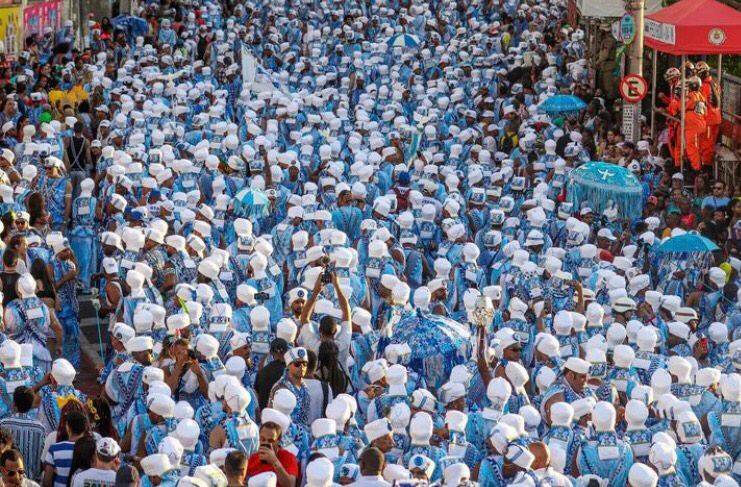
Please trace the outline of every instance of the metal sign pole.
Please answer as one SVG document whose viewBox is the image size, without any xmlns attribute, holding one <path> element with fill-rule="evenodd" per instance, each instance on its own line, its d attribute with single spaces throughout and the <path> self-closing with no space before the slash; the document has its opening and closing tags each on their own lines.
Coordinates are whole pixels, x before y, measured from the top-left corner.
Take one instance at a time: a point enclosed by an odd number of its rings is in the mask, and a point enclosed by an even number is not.
<svg viewBox="0 0 741 487">
<path fill-rule="evenodd" d="M 656 83 L 657 77 L 656 71 L 657 71 L 657 49 L 652 49 L 653 53 L 652 64 L 652 81 L 651 88 L 652 92 L 651 101 L 651 137 L 653 142 L 655 143 L 655 122 L 656 100 L 656 95 L 657 87 Z"/>
<path fill-rule="evenodd" d="M 681 98 L 680 121 L 680 171 L 684 174 L 685 146 L 685 115 L 686 93 L 686 78 L 685 69 L 686 55 L 681 55 Z"/>
<path fill-rule="evenodd" d="M 628 7 L 632 10 L 631 14 L 635 24 L 635 35 L 630 46 L 629 55 L 629 73 L 643 76 L 643 61 L 644 39 L 644 0 L 633 0 L 628 3 Z M 634 134 L 637 134 L 636 138 L 640 138 L 642 133 L 641 122 L 641 102 L 637 102 L 633 114 Z"/>
<path fill-rule="evenodd" d="M 721 125 L 722 127 L 723 115 L 723 108 L 722 99 L 723 95 L 722 74 L 722 65 L 723 55 L 718 53 L 717 81 L 719 89 L 718 109 L 719 109 L 721 116 Z M 714 177 L 717 181 L 718 177 L 718 159 L 717 155 L 713 158 L 714 172 Z M 722 135 L 719 134 L 718 139 L 716 139 L 716 144 L 719 139 L 722 143 Z"/>
</svg>

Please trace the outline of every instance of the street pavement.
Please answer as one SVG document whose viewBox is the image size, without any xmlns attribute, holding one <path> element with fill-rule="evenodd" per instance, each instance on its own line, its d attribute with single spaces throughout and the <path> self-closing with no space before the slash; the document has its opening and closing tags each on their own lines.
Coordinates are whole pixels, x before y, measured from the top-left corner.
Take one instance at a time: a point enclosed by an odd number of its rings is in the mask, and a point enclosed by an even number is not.
<svg viewBox="0 0 741 487">
<path fill-rule="evenodd" d="M 98 334 L 98 321 L 95 310 L 92 305 L 90 300 L 90 296 L 84 295 L 78 296 L 80 307 L 80 324 L 81 332 L 79 336 L 79 343 L 81 351 L 81 366 L 78 372 L 78 388 L 87 395 L 98 396 L 103 388 L 97 382 L 98 373 L 103 366 L 104 362 L 100 355 L 100 350 Z M 106 331 L 101 321 L 101 336 L 105 336 Z"/>
</svg>

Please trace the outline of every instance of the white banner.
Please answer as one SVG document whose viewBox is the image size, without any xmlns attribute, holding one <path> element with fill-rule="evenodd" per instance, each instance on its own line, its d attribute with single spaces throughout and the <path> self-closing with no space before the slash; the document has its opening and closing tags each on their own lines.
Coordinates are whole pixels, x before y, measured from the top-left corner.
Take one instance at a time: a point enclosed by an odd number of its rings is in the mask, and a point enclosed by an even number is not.
<svg viewBox="0 0 741 487">
<path fill-rule="evenodd" d="M 242 77 L 243 83 L 247 83 L 251 84 L 254 80 L 256 75 L 257 66 L 257 62 L 250 52 L 247 46 L 243 44 L 241 49 L 242 69 Z"/>
<path fill-rule="evenodd" d="M 599 18 L 621 18 L 625 12 L 625 2 L 622 0 L 576 0 L 576 5 L 579 12 L 582 17 Z M 661 0 L 645 0 L 644 10 L 645 14 L 650 14 L 662 9 L 662 4 Z"/>
<path fill-rule="evenodd" d="M 644 36 L 666 44 L 674 45 L 676 41 L 675 34 L 675 26 L 673 25 L 654 21 L 649 19 L 645 19 L 644 24 Z"/>
</svg>

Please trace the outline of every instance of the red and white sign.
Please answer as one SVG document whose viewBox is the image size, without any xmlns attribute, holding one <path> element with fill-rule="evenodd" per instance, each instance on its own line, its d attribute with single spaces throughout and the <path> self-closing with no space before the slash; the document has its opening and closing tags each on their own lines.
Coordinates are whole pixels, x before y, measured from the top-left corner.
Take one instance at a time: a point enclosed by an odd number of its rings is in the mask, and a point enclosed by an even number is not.
<svg viewBox="0 0 741 487">
<path fill-rule="evenodd" d="M 619 87 L 619 91 L 622 98 L 629 103 L 638 103 L 648 94 L 648 83 L 644 78 L 637 74 L 629 74 L 622 78 Z"/>
</svg>

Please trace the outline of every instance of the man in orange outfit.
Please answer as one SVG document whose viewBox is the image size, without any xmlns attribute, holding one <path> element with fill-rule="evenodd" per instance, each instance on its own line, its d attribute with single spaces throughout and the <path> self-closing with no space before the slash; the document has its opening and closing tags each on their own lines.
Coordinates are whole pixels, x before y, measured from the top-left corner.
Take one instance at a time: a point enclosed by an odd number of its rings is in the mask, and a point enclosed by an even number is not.
<svg viewBox="0 0 741 487">
<path fill-rule="evenodd" d="M 680 82 L 681 74 L 678 68 L 671 67 L 665 73 L 664 78 L 667 83 L 669 88 L 668 96 L 663 93 L 659 93 L 659 99 L 666 104 L 666 111 L 670 116 L 678 117 L 681 106 L 681 99 L 676 92 Z M 681 166 L 679 131 L 679 123 L 672 120 L 667 120 L 669 147 L 671 155 L 674 160 L 676 168 Z"/>
<path fill-rule="evenodd" d="M 710 74 L 710 68 L 707 63 L 701 61 L 696 64 L 697 75 L 702 81 L 701 91 L 706 101 L 707 110 L 706 121 L 707 128 L 705 134 L 701 139 L 701 153 L 702 165 L 711 166 L 713 162 L 715 147 L 719 132 L 722 119 L 720 104 L 720 87 Z"/>
<path fill-rule="evenodd" d="M 691 164 L 693 170 L 700 171 L 702 162 L 700 148 L 700 142 L 707 129 L 706 119 L 707 111 L 705 99 L 701 91 L 702 83 L 699 77 L 693 76 L 687 80 L 686 99 L 684 110 L 685 122 L 685 153 Z"/>
</svg>

